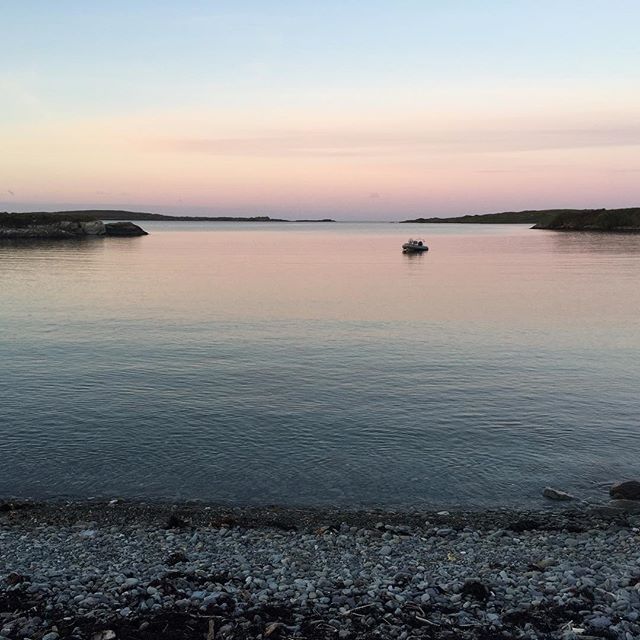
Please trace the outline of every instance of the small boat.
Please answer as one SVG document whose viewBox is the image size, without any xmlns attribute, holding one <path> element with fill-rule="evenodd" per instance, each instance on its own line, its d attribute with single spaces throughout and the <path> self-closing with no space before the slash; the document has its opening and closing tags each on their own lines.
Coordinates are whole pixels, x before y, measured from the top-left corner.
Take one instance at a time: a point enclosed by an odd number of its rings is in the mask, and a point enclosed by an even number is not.
<svg viewBox="0 0 640 640">
<path fill-rule="evenodd" d="M 402 245 L 403 253 L 420 253 L 428 251 L 428 247 L 423 240 L 415 239 L 408 239 L 410 240 Z"/>
</svg>

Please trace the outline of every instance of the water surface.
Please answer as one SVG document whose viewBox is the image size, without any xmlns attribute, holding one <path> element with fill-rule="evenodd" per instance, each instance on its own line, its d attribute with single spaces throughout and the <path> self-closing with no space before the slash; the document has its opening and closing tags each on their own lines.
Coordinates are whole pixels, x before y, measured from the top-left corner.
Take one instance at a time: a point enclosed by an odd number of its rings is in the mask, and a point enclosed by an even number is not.
<svg viewBox="0 0 640 640">
<path fill-rule="evenodd" d="M 541 488 L 549 483 L 588 497 L 605 494 L 597 484 L 638 474 L 640 363 L 640 236 L 534 231 L 519 225 L 474 225 L 145 223 L 149 237 L 0 245 L 0 495 L 51 497 L 117 496 L 152 499 L 202 499 L 240 504 L 435 506 L 539 505 Z M 425 235 L 431 251 L 421 256 L 403 256 L 399 245 L 411 236 Z"/>
</svg>

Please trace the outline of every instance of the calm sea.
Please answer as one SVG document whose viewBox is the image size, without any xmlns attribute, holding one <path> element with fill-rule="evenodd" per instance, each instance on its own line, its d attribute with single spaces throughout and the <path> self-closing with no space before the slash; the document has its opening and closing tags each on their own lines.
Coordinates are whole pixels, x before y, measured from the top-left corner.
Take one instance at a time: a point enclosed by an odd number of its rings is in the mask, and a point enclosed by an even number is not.
<svg viewBox="0 0 640 640">
<path fill-rule="evenodd" d="M 606 496 L 601 483 L 640 475 L 640 236 L 534 231 L 525 226 L 411 225 L 361 223 L 315 224 L 144 223 L 149 237 L 0 246 L 0 496 L 195 499 L 238 504 L 429 506 L 541 505 L 540 490 L 550 484 L 586 497 Z M 424 236 L 432 250 L 421 256 L 402 255 L 400 244 L 410 236 Z"/>
</svg>

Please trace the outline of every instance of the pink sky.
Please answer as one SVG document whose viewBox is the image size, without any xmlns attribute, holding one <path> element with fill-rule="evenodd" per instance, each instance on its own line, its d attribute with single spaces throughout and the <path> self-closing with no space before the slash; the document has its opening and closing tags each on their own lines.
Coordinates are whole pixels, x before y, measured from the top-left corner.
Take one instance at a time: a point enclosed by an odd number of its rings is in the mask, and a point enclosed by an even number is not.
<svg viewBox="0 0 640 640">
<path fill-rule="evenodd" d="M 357 118 L 349 112 L 337 114 L 264 114 L 211 112 L 145 113 L 134 116 L 43 122 L 36 127 L 20 125 L 5 133 L 0 161 L 4 207 L 13 209 L 57 206 L 112 206 L 198 213 L 204 211 L 254 214 L 325 214 L 344 218 L 399 219 L 406 215 L 433 215 L 543 207 L 631 206 L 638 203 L 640 124 L 612 108 L 606 113 L 587 108 L 578 116 L 562 105 L 554 112 L 515 113 L 506 108 L 503 113 L 424 111 L 403 114 L 389 110 Z"/>
<path fill-rule="evenodd" d="M 144 3 L 135 11 L 121 0 L 83 12 L 71 4 L 43 11 L 37 20 L 25 4 L 15 2 L 5 19 L 5 59 L 0 67 L 0 211 L 77 207 L 120 208 L 189 214 L 315 216 L 368 220 L 556 207 L 640 206 L 640 47 L 633 24 L 638 5 L 618 0 L 626 13 L 593 1 L 496 3 L 491 12 L 485 3 L 462 2 L 457 9 L 420 2 L 378 3 L 366 13 L 349 3 L 328 2 L 319 13 L 310 2 L 286 10 L 278 4 L 270 12 L 257 2 L 245 13 L 223 1 L 216 12 L 203 12 L 199 3 L 186 2 L 180 10 Z"/>
</svg>

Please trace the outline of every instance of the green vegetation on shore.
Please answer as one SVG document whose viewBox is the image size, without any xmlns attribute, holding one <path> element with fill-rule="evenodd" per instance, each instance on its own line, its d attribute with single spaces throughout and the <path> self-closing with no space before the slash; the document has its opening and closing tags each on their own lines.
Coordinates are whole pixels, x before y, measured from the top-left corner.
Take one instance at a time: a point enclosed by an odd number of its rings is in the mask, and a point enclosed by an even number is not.
<svg viewBox="0 0 640 640">
<path fill-rule="evenodd" d="M 535 229 L 574 230 L 601 230 L 605 231 L 626 230 L 640 230 L 640 208 L 628 208 L 624 209 L 555 209 L 543 210 L 528 210 L 516 212 L 505 212 L 444 218 L 420 218 L 402 221 L 404 223 L 431 223 L 494 224 L 533 224 Z"/>
</svg>

